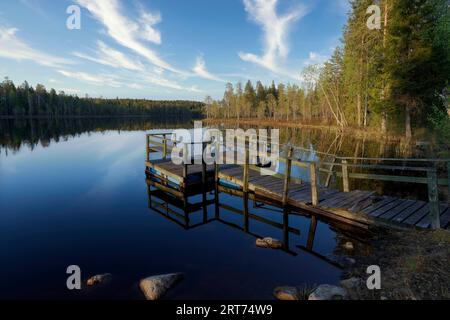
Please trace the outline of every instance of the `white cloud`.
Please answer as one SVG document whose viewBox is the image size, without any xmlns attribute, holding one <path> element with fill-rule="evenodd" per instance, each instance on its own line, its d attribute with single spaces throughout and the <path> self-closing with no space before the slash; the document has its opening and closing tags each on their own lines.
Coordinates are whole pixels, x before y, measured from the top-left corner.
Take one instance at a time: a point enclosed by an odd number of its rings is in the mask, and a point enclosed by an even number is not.
<svg viewBox="0 0 450 320">
<path fill-rule="evenodd" d="M 239 53 L 240 58 L 245 61 L 254 63 L 259 65 L 276 73 L 286 73 L 281 70 L 280 66 L 282 61 L 287 57 L 289 52 L 288 37 L 289 29 L 294 22 L 306 15 L 307 11 L 306 7 L 302 6 L 298 6 L 284 15 L 278 15 L 277 10 L 278 0 L 244 0 L 245 9 L 248 14 L 250 19 L 261 26 L 264 36 L 264 51 L 262 57 L 251 53 Z"/>
<path fill-rule="evenodd" d="M 34 49 L 24 41 L 17 36 L 18 29 L 14 28 L 8 28 L 0 26 L 0 57 L 17 60 L 19 61 L 26 60 L 32 61 L 41 65 L 52 67 L 56 67 L 73 63 L 68 60 L 55 56 L 47 54 L 41 51 Z"/>
<path fill-rule="evenodd" d="M 153 28 L 156 23 L 161 21 L 159 14 L 144 13 L 141 17 L 140 21 L 136 22 L 131 20 L 123 14 L 124 10 L 119 4 L 118 0 L 75 0 L 78 4 L 86 8 L 92 15 L 96 19 L 105 26 L 107 34 L 121 45 L 134 51 L 138 54 L 144 57 L 150 62 L 156 66 L 177 73 L 183 73 L 176 69 L 158 56 L 156 52 L 146 46 L 141 40 L 143 39 L 157 44 L 161 44 L 160 32 Z"/>
<path fill-rule="evenodd" d="M 105 85 L 113 87 L 120 87 L 122 84 L 114 77 L 107 75 L 96 75 L 83 72 L 76 72 L 64 70 L 58 70 L 59 73 L 66 77 L 74 79 L 92 84 L 97 85 Z"/>
<path fill-rule="evenodd" d="M 123 68 L 128 70 L 137 71 L 142 70 L 143 66 L 140 62 L 136 62 L 129 58 L 123 53 L 112 48 L 108 46 L 103 42 L 99 40 L 98 45 L 98 49 L 96 53 L 96 58 L 79 52 L 74 52 L 73 55 L 77 56 L 77 57 L 91 61 L 116 68 Z"/>
<path fill-rule="evenodd" d="M 222 79 L 221 79 L 215 75 L 214 75 L 208 71 L 206 67 L 205 62 L 202 56 L 198 56 L 200 57 L 197 57 L 196 64 L 193 70 L 195 74 L 203 78 L 210 80 L 222 82 L 226 82 Z"/>
<path fill-rule="evenodd" d="M 329 56 L 325 55 L 315 52 L 310 52 L 309 55 L 308 59 L 304 60 L 303 63 L 305 65 L 318 64 L 322 64 L 329 59 Z"/>
<path fill-rule="evenodd" d="M 141 36 L 143 39 L 157 44 L 161 44 L 161 35 L 159 31 L 154 28 L 154 24 L 155 25 L 161 22 L 162 20 L 160 13 L 156 13 L 154 14 L 150 12 L 145 12 L 145 11 L 141 14 L 141 18 L 140 20 L 141 24 L 143 27 L 143 32 Z"/>
</svg>

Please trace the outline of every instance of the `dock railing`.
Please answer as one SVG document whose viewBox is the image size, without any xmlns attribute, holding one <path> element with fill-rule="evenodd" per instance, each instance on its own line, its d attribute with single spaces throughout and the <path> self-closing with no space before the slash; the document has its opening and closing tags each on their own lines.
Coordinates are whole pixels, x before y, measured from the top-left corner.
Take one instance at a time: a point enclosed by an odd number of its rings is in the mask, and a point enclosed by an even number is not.
<svg viewBox="0 0 450 320">
<path fill-rule="evenodd" d="M 450 159 L 423 159 L 344 157 L 333 155 L 335 162 L 302 160 L 295 156 L 295 150 L 312 151 L 305 148 L 286 144 L 278 144 L 279 150 L 286 150 L 286 155 L 280 155 L 278 160 L 286 165 L 283 173 L 277 173 L 273 175 L 284 180 L 283 204 L 287 205 L 290 184 L 292 180 L 297 181 L 300 180 L 292 176 L 292 168 L 297 167 L 303 168 L 309 171 L 311 188 L 311 206 L 319 206 L 319 173 L 326 173 L 342 179 L 343 192 L 351 192 L 351 180 L 369 180 L 418 184 L 426 184 L 428 192 L 429 212 L 432 229 L 440 229 L 440 218 L 439 185 L 448 187 L 450 198 Z M 150 151 L 162 152 L 162 157 L 167 158 L 170 152 L 177 143 L 171 140 L 172 133 L 166 132 L 162 133 L 150 133 L 146 137 L 147 161 L 150 161 Z M 240 137 L 239 139 L 245 139 L 245 151 L 244 162 L 243 187 L 244 194 L 248 193 L 249 175 L 249 170 L 260 170 L 261 168 L 250 163 L 249 149 L 250 137 Z M 445 164 L 446 178 L 439 178 L 437 164 Z M 415 176 L 406 175 L 385 174 L 386 171 L 415 173 Z M 383 171 L 383 173 L 372 173 L 354 172 L 356 168 L 374 171 Z M 215 141 L 216 151 L 223 152 L 221 146 L 223 142 Z M 219 164 L 215 163 L 215 178 L 217 184 Z M 408 163 L 410 165 L 386 164 L 386 162 Z M 342 169 L 337 171 L 321 167 L 328 166 Z M 190 143 L 184 143 L 185 151 L 189 144 L 194 145 L 195 141 Z M 322 152 L 315 152 L 322 155 L 330 155 Z M 185 164 L 185 175 L 187 175 L 187 164 Z M 206 142 L 202 142 L 204 151 Z M 353 160 L 359 163 L 349 163 Z M 268 146 L 274 142 L 267 142 Z M 421 164 L 417 166 L 411 164 Z M 423 175 L 418 176 L 419 172 Z M 259 157 L 259 148 L 257 153 Z"/>
</svg>

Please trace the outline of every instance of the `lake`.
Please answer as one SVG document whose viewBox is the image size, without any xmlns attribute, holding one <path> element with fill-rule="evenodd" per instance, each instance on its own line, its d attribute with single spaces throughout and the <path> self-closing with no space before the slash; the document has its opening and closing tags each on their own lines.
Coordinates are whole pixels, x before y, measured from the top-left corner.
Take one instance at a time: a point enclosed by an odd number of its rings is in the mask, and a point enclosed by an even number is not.
<svg viewBox="0 0 450 320">
<path fill-rule="evenodd" d="M 196 228 L 187 228 L 150 205 L 145 178 L 145 134 L 163 129 L 191 128 L 193 123 L 156 123 L 143 119 L 67 119 L 55 121 L 2 120 L 0 134 L 0 249 L 1 263 L 0 299 L 145 299 L 138 288 L 138 281 L 147 276 L 177 272 L 184 273 L 185 279 L 168 293 L 165 299 L 273 299 L 272 293 L 275 287 L 285 285 L 338 284 L 343 271 L 335 265 L 331 256 L 342 252 L 342 244 L 349 239 L 356 244 L 355 254 L 363 254 L 369 250 L 364 237 L 319 220 L 314 234 L 310 233 L 312 220 L 308 216 L 290 215 L 288 225 L 298 231 L 283 235 L 283 216 L 278 209 L 267 206 L 250 208 L 251 214 L 275 221 L 275 227 L 252 218 L 248 230 L 243 230 L 244 219 L 241 215 L 221 209 L 221 221 L 210 221 L 205 223 L 202 209 L 191 215 L 191 224 Z M 114 279 L 106 286 L 70 292 L 66 287 L 66 268 L 70 265 L 80 266 L 84 280 L 96 274 L 111 273 Z M 399 152 L 393 144 L 372 142 L 354 138 L 351 143 L 345 138 L 340 147 L 344 154 L 354 151 L 355 142 L 359 141 L 358 153 L 367 156 L 391 155 Z M 312 131 L 282 133 L 282 140 L 290 135 L 305 140 L 299 144 L 321 150 L 340 146 L 332 132 L 322 133 L 322 138 Z M 257 248 L 254 243 L 257 235 L 284 239 L 288 244 L 285 250 L 272 250 Z M 220 202 L 242 210 L 242 198 L 221 194 Z M 214 217 L 214 204 L 207 207 L 207 217 Z M 415 156 L 421 148 L 406 148 L 409 155 Z M 328 134 L 334 138 L 323 138 Z"/>
</svg>

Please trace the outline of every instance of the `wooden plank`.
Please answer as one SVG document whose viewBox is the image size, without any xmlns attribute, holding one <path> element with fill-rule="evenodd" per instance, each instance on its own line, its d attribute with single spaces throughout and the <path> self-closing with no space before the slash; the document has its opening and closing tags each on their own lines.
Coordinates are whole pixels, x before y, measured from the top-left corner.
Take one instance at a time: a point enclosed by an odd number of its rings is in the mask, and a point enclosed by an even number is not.
<svg viewBox="0 0 450 320">
<path fill-rule="evenodd" d="M 360 203 L 364 202 L 367 199 L 371 198 L 375 193 L 376 192 L 373 192 L 361 191 L 358 195 L 348 201 L 341 202 L 339 206 L 340 208 L 344 208 L 350 211 L 351 208 L 356 206 Z"/>
<path fill-rule="evenodd" d="M 348 193 L 340 192 L 338 193 L 333 197 L 321 203 L 320 206 L 325 207 L 334 207 L 339 203 L 347 199 L 351 198 L 355 191 Z"/>
<path fill-rule="evenodd" d="M 432 221 L 433 217 L 430 215 L 431 209 L 430 210 L 430 212 L 425 216 L 417 223 L 416 224 L 417 227 L 424 228 L 430 228 L 432 225 Z M 441 203 L 438 208 L 438 209 L 441 213 L 443 208 L 444 210 L 448 204 Z M 440 221 L 440 216 L 438 217 L 439 221 Z M 429 206 L 430 207 L 430 203 Z"/>
<path fill-rule="evenodd" d="M 366 214 L 370 214 L 371 212 L 376 210 L 381 207 L 390 203 L 396 200 L 396 198 L 390 197 L 384 197 L 382 201 L 377 202 L 371 206 L 366 208 L 362 212 Z"/>
<path fill-rule="evenodd" d="M 409 217 L 405 220 L 402 222 L 411 225 L 416 225 L 424 216 L 428 215 L 429 211 L 429 205 L 427 202 L 425 205 L 415 212 Z"/>
<path fill-rule="evenodd" d="M 402 222 L 412 215 L 412 214 L 420 209 L 426 205 L 426 202 L 422 201 L 415 201 L 415 204 L 402 211 L 402 212 L 393 218 L 393 221 L 398 222 Z"/>
<path fill-rule="evenodd" d="M 412 200 L 407 200 L 402 203 L 402 204 L 391 210 L 385 213 L 380 216 L 379 217 L 386 220 L 390 220 L 392 219 L 399 214 L 415 204 L 418 201 Z"/>
<path fill-rule="evenodd" d="M 450 208 L 448 207 L 447 207 L 441 216 L 441 226 L 442 228 L 446 228 L 450 226 Z"/>
<path fill-rule="evenodd" d="M 334 205 L 336 207 L 344 207 L 343 204 L 350 202 L 348 201 L 352 201 L 355 199 L 359 196 L 360 196 L 363 191 L 358 190 L 354 190 L 350 192 L 348 192 L 346 193 L 346 197 L 341 200 L 336 202 Z"/>
<path fill-rule="evenodd" d="M 378 217 L 390 210 L 391 210 L 398 206 L 402 204 L 405 200 L 400 199 L 396 199 L 396 200 L 392 202 L 373 211 L 369 213 L 370 215 L 374 217 Z"/>
</svg>

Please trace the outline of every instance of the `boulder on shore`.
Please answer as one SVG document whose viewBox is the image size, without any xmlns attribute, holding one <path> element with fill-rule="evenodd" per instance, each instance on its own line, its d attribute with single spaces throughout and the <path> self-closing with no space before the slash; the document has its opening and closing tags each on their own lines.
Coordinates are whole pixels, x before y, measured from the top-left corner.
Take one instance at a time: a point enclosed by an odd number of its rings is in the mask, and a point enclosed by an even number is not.
<svg viewBox="0 0 450 320">
<path fill-rule="evenodd" d="M 276 239 L 270 238 L 271 237 L 267 237 L 265 238 L 256 240 L 256 244 L 258 247 L 265 248 L 279 249 L 283 247 L 283 246 L 282 242 Z"/>
<path fill-rule="evenodd" d="M 279 300 L 290 301 L 299 300 L 299 292 L 297 288 L 293 287 L 283 286 L 285 287 L 278 287 L 274 289 L 273 295 Z"/>
<path fill-rule="evenodd" d="M 183 279 L 183 274 L 179 273 L 175 273 L 171 274 L 152 276 L 141 280 L 139 285 L 141 290 L 144 294 L 147 300 L 157 300 L 161 298 L 164 294 L 178 282 Z"/>
<path fill-rule="evenodd" d="M 345 299 L 347 295 L 347 291 L 341 287 L 334 286 L 332 285 L 324 284 L 319 286 L 310 294 L 308 301 L 309 300 L 341 300 Z"/>
<path fill-rule="evenodd" d="M 106 281 L 110 280 L 112 276 L 110 273 L 105 273 L 107 274 L 96 275 L 88 279 L 86 283 L 88 287 L 89 286 L 92 286 L 105 283 Z"/>
<path fill-rule="evenodd" d="M 348 290 L 353 290 L 359 287 L 363 281 L 362 279 L 355 277 L 351 277 L 353 278 L 346 279 L 341 281 L 340 284 L 342 287 Z"/>
</svg>

